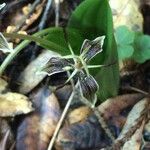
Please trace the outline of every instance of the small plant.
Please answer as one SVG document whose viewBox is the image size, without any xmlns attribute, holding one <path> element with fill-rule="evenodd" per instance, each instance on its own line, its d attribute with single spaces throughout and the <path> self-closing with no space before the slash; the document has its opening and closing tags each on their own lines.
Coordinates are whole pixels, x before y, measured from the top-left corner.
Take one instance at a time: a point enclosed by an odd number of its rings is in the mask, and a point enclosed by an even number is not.
<svg viewBox="0 0 150 150">
<path fill-rule="evenodd" d="M 92 41 L 88 40 L 84 40 L 80 51 L 80 55 L 75 55 L 75 54 L 70 46 L 69 45 L 70 52 L 71 50 L 71 55 L 69 55 L 58 57 L 52 57 L 44 67 L 40 71 L 50 76 L 54 74 L 62 72 L 71 71 L 69 77 L 65 83 L 69 82 L 74 76 L 76 77 L 79 82 L 79 85 L 81 89 L 83 96 L 88 100 L 90 100 L 91 104 L 89 104 L 93 107 L 95 107 L 96 102 L 97 98 L 96 93 L 99 88 L 99 87 L 96 81 L 92 75 L 90 75 L 89 70 L 91 68 L 99 68 L 103 66 L 104 65 L 88 65 L 89 61 L 93 58 L 99 53 L 102 52 L 102 48 L 104 41 L 105 36 L 100 36 L 102 37 L 97 37 L 96 39 Z"/>
<path fill-rule="evenodd" d="M 39 45 L 47 49 L 52 50 L 58 53 L 63 56 L 69 55 L 68 42 L 73 50 L 72 51 L 74 56 L 78 56 L 80 52 L 80 47 L 85 39 L 92 40 L 105 34 L 105 41 L 101 55 L 95 56 L 90 63 L 92 65 L 96 65 L 101 66 L 101 64 L 105 65 L 110 64 L 113 62 L 116 62 L 116 64 L 106 68 L 94 69 L 88 70 L 84 62 L 85 51 L 81 52 L 81 56 L 73 59 L 76 67 L 81 65 L 85 68 L 86 76 L 90 74 L 95 78 L 97 83 L 101 85 L 97 92 L 98 99 L 102 101 L 110 97 L 117 95 L 118 91 L 119 81 L 119 72 L 117 60 L 118 60 L 117 56 L 116 45 L 113 34 L 113 30 L 112 15 L 111 10 L 109 6 L 108 0 L 87 0 L 82 2 L 72 14 L 65 29 L 60 27 L 52 27 L 38 32 L 31 36 L 29 35 L 25 35 L 13 33 L 12 34 L 4 33 L 2 34 L 6 37 L 13 38 L 26 39 L 16 47 L 6 58 L 0 67 L 0 75 L 2 75 L 8 65 L 19 52 L 32 41 L 36 42 Z M 70 78 L 78 72 L 76 68 Z M 92 52 L 89 57 L 93 57 Z M 79 60 L 79 63 L 76 61 Z M 92 58 L 87 58 L 90 59 Z"/>
<path fill-rule="evenodd" d="M 117 43 L 117 48 L 120 61 L 121 60 L 129 59 L 133 59 L 135 61 L 139 63 L 144 63 L 145 61 L 150 59 L 150 37 L 149 35 L 145 35 L 142 33 L 131 31 L 125 26 L 121 26 L 117 28 L 115 32 L 115 36 Z"/>
</svg>

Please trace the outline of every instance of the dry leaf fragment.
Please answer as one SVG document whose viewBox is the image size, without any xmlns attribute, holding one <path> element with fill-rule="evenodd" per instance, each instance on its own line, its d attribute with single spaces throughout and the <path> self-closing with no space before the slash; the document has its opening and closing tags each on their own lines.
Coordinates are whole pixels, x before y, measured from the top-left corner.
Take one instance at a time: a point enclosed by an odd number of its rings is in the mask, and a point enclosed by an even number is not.
<svg viewBox="0 0 150 150">
<path fill-rule="evenodd" d="M 31 103 L 27 97 L 21 94 L 17 93 L 7 92 L 9 93 L 1 94 L 0 95 L 0 116 L 3 117 L 11 117 L 9 116 L 14 117 L 16 115 L 22 114 L 26 114 L 32 111 L 33 111 L 32 103 Z"/>
<path fill-rule="evenodd" d="M 35 111 L 29 115 L 24 118 L 24 119 L 19 126 L 17 133 L 16 150 L 46 150 L 50 140 L 51 136 L 52 136 L 60 117 L 61 113 L 60 109 L 56 96 L 49 90 L 48 86 L 44 86 L 36 91 L 34 91 L 34 93 L 31 97 L 33 104 L 35 107 Z"/>
<path fill-rule="evenodd" d="M 69 150 L 84 149 L 88 150 L 96 148 L 100 148 L 98 149 L 105 147 L 109 145 L 111 145 L 111 141 L 108 136 L 107 136 L 99 123 L 99 122 L 95 115 L 90 115 L 87 119 L 82 122 L 75 123 L 68 126 L 69 125 L 64 126 L 60 131 L 56 140 L 55 146 L 56 150 Z"/>
<path fill-rule="evenodd" d="M 119 136 L 116 140 L 114 145 L 113 146 L 114 148 L 118 148 L 122 146 L 124 142 L 125 143 L 128 140 L 141 125 L 144 119 L 146 119 L 145 117 L 147 113 L 148 107 L 147 109 L 148 105 L 148 98 L 145 98 L 143 99 L 136 104 L 135 105 L 130 112 L 127 118 L 127 120 Z"/>
<path fill-rule="evenodd" d="M 39 74 L 37 73 L 41 67 L 42 67 L 47 63 L 50 58 L 56 56 L 57 54 L 48 50 L 43 51 L 34 61 L 33 61 L 28 65 L 26 69 L 22 72 L 20 77 L 19 78 L 18 82 L 22 83 L 21 84 L 20 88 L 19 89 L 20 92 L 24 94 L 28 93 L 29 92 L 35 87 L 44 79 L 46 75 L 44 74 Z"/>
<path fill-rule="evenodd" d="M 124 1 L 117 0 L 113 1 L 115 0 L 110 0 L 110 5 L 113 11 L 113 16 L 114 26 L 116 27 L 121 25 L 125 25 L 127 26 L 131 29 L 138 31 L 142 31 L 143 25 L 143 19 L 142 15 L 139 10 L 139 1 L 141 0 L 122 0 Z"/>
<path fill-rule="evenodd" d="M 123 126 L 126 120 L 126 118 L 130 110 L 134 105 L 135 104 L 139 101 L 144 97 L 142 94 L 137 94 L 137 93 L 135 94 L 128 94 L 122 95 L 112 98 L 109 99 L 104 102 L 99 106 L 98 107 L 98 111 L 99 111 L 101 116 L 103 116 L 104 120 L 107 122 L 108 126 L 116 126 L 118 131 L 117 130 L 116 136 L 118 136 L 118 132 Z"/>
<path fill-rule="evenodd" d="M 70 124 L 77 123 L 82 122 L 80 121 L 85 121 L 90 114 L 92 114 L 92 110 L 88 107 L 87 106 L 84 106 L 80 107 L 76 109 L 75 109 L 68 114 L 68 120 Z"/>
<path fill-rule="evenodd" d="M 122 150 L 140 150 L 140 149 L 142 142 L 142 135 L 143 129 L 145 122 L 144 120 L 143 123 L 142 123 L 140 128 L 138 128 L 130 139 L 130 140 L 127 141 L 123 146 Z"/>
<path fill-rule="evenodd" d="M 138 126 L 140 125 L 139 122 L 139 120 L 141 124 L 141 118 L 143 121 L 144 117 L 143 114 L 146 113 L 148 104 L 148 100 L 149 99 L 145 98 L 144 99 L 138 102 L 133 108 L 129 114 L 127 118 L 127 120 L 124 126 L 124 128 L 123 128 L 121 133 L 119 137 L 117 138 L 120 139 L 124 138 L 129 131 L 130 130 L 135 126 L 138 125 Z"/>
</svg>

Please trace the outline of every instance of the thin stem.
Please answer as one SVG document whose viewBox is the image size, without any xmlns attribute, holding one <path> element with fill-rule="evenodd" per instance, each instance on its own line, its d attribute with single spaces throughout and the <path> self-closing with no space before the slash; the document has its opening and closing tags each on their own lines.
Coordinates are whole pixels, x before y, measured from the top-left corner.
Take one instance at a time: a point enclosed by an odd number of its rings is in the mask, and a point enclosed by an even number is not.
<svg viewBox="0 0 150 150">
<path fill-rule="evenodd" d="M 76 68 L 69 77 L 65 83 L 69 82 L 76 74 L 78 71 Z"/>
<path fill-rule="evenodd" d="M 81 56 L 80 59 L 83 65 L 83 67 L 85 70 L 88 77 L 90 76 L 90 74 L 86 63 L 82 58 Z"/>
<path fill-rule="evenodd" d="M 2 75 L 6 68 L 9 64 L 16 56 L 22 49 L 28 45 L 31 41 L 26 40 L 22 42 L 13 50 L 13 52 L 9 54 L 3 62 L 0 67 L 0 77 Z M 34 34 L 32 35 L 34 36 L 38 36 L 36 37 L 41 36 L 42 36 L 48 33 L 53 32 L 54 28 L 49 28 L 38 32 Z"/>
<path fill-rule="evenodd" d="M 52 150 L 53 145 L 57 136 L 61 126 L 64 120 L 64 118 L 65 118 L 69 108 L 73 99 L 74 93 L 74 91 L 73 91 L 69 98 L 69 99 L 65 107 L 60 119 L 57 125 L 54 133 L 49 145 L 47 150 Z"/>
<path fill-rule="evenodd" d="M 59 25 L 59 14 L 60 4 L 60 0 L 55 0 L 55 26 L 58 27 Z"/>
<path fill-rule="evenodd" d="M 0 67 L 0 77 L 2 75 L 6 68 L 9 64 L 20 51 L 30 43 L 29 41 L 23 41 L 22 43 L 17 46 L 14 50 L 15 51 L 11 51 L 13 52 L 9 54 L 3 62 Z"/>
<path fill-rule="evenodd" d="M 45 27 L 47 19 L 49 15 L 51 6 L 52 4 L 52 0 L 48 0 L 46 6 L 46 7 L 42 16 L 41 19 L 39 26 L 39 30 L 41 30 Z"/>
<path fill-rule="evenodd" d="M 32 35 L 27 35 L 15 33 L 4 33 L 2 34 L 6 37 L 8 37 L 12 39 L 16 39 L 16 38 L 32 41 L 38 43 L 42 46 L 43 44 L 43 48 L 45 45 L 46 48 L 50 48 L 55 50 L 56 49 L 61 49 L 61 47 L 54 43 L 45 39 Z"/>
<path fill-rule="evenodd" d="M 91 69 L 92 68 L 96 68 L 105 67 L 105 65 L 89 65 L 86 67 Z"/>
</svg>

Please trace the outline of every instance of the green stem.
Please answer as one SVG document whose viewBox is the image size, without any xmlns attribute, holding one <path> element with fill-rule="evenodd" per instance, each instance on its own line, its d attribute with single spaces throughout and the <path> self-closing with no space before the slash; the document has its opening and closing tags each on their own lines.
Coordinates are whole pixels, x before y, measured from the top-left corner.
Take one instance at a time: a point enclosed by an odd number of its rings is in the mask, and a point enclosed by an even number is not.
<svg viewBox="0 0 150 150">
<path fill-rule="evenodd" d="M 42 36 L 48 33 L 53 32 L 54 28 L 50 28 L 43 30 L 36 33 L 31 36 L 27 35 L 29 36 L 18 34 L 8 34 L 4 33 L 4 35 L 8 36 L 6 37 L 10 37 L 14 38 L 13 35 L 17 36 L 18 39 L 20 37 L 22 39 L 28 39 L 22 42 L 14 49 L 12 53 L 10 53 L 2 63 L 0 67 L 0 76 L 1 76 L 7 67 L 10 63 L 17 55 L 20 51 L 24 48 L 32 41 L 40 43 L 41 42 L 42 44 L 43 42 L 46 43 L 44 42 L 48 40 L 45 40 L 44 40 L 40 38 L 37 38 L 37 37 Z M 62 48 L 60 47 L 54 43 L 49 41 L 48 41 L 49 43 L 48 45 L 52 47 L 54 49 L 55 49 Z M 38 40 L 40 39 L 40 41 Z M 32 37 L 34 38 L 31 38 Z"/>
</svg>

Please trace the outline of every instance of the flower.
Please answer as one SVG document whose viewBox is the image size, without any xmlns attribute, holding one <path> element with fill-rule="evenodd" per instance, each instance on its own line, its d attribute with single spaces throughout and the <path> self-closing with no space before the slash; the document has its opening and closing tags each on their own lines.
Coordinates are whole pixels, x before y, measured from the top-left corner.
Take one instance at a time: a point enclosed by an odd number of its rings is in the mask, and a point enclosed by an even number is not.
<svg viewBox="0 0 150 150">
<path fill-rule="evenodd" d="M 95 56 L 99 53 L 102 52 L 102 47 L 104 42 L 105 36 L 102 36 L 98 37 L 92 41 L 88 40 L 89 39 L 84 40 L 84 41 L 81 47 L 80 54 L 79 56 L 75 55 L 70 45 L 69 46 L 70 52 L 71 50 L 71 55 L 56 57 L 52 57 L 47 63 L 41 70 L 41 71 L 49 76 L 59 73 L 68 71 L 70 72 L 70 76 L 69 77 L 65 83 L 69 82 L 71 79 L 76 78 L 84 97 L 89 100 L 90 100 L 95 104 L 97 97 L 96 98 L 96 93 L 99 88 L 99 87 L 96 81 L 92 75 L 90 75 L 89 70 L 91 68 L 95 68 L 104 66 L 102 65 L 88 65 L 89 61 Z"/>
</svg>

